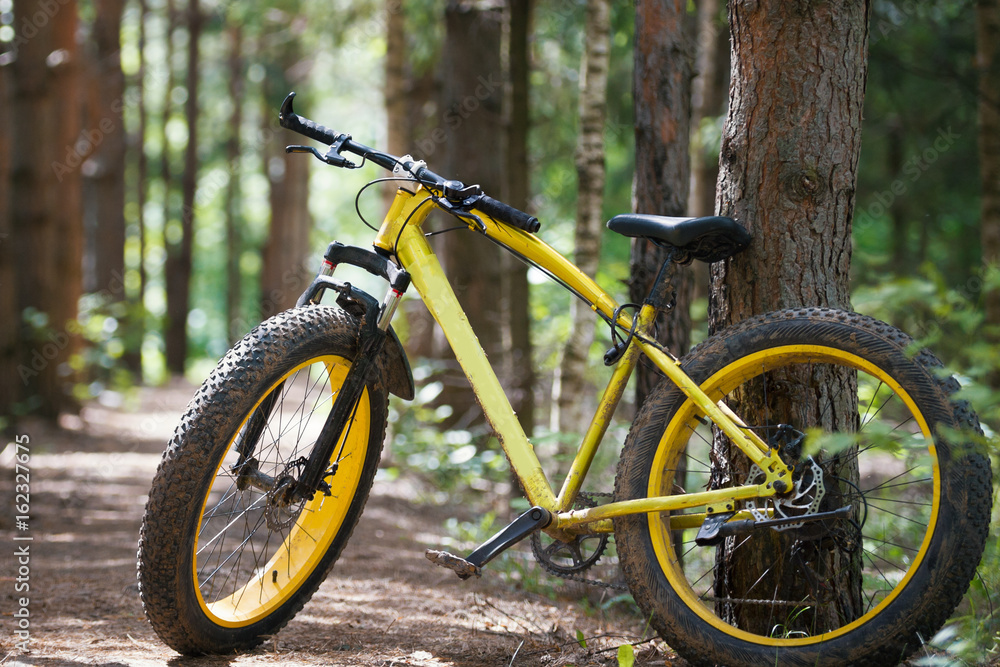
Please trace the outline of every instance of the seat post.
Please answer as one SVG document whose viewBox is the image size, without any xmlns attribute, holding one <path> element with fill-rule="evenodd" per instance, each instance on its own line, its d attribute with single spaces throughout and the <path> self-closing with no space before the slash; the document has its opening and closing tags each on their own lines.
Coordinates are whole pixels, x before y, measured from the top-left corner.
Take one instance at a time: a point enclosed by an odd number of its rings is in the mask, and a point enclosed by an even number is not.
<svg viewBox="0 0 1000 667">
<path fill-rule="evenodd" d="M 684 254 L 673 246 L 669 246 L 669 251 L 667 257 L 661 267 L 647 297 L 644 302 L 652 306 L 658 311 L 667 310 L 673 307 L 676 296 L 676 291 L 673 284 L 673 280 L 676 274 L 678 260 Z"/>
</svg>

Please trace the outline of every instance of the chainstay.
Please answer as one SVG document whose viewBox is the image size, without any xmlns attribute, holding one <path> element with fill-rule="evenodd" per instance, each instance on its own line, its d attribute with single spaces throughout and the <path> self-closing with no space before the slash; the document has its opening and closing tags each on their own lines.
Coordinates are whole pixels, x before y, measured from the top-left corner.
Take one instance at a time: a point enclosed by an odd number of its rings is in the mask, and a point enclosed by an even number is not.
<svg viewBox="0 0 1000 667">
<path fill-rule="evenodd" d="M 536 560 L 542 567 L 547 572 L 551 575 L 567 580 L 587 585 L 625 592 L 629 590 L 627 586 L 584 577 L 567 573 L 560 572 L 551 568 L 543 560 Z M 599 492 L 577 492 L 579 497 L 596 505 L 596 498 L 603 497 L 613 497 L 613 493 Z"/>
</svg>

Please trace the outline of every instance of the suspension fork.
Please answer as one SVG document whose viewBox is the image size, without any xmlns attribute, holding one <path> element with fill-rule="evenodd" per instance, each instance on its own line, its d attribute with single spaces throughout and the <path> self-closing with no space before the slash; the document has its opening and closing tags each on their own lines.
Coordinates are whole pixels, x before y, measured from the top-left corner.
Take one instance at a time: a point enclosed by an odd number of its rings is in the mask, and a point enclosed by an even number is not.
<svg viewBox="0 0 1000 667">
<path fill-rule="evenodd" d="M 311 499 L 320 488 L 327 496 L 331 493 L 324 481 L 330 462 L 339 443 L 345 442 L 358 405 L 366 385 L 377 368 L 376 362 L 389 336 L 389 325 L 402 296 L 410 284 L 410 276 L 384 256 L 364 249 L 333 243 L 328 247 L 323 268 L 309 287 L 298 300 L 298 306 L 319 302 L 325 290 L 330 289 L 339 293 L 337 304 L 359 317 L 361 324 L 358 334 L 358 352 L 337 394 L 332 407 L 300 477 L 291 490 L 292 498 Z M 370 295 L 346 282 L 341 282 L 332 278 L 333 270 L 338 263 L 347 263 L 366 269 L 369 273 L 385 278 L 390 283 L 381 304 Z M 331 475 L 336 473 L 338 462 L 333 461 Z"/>
</svg>

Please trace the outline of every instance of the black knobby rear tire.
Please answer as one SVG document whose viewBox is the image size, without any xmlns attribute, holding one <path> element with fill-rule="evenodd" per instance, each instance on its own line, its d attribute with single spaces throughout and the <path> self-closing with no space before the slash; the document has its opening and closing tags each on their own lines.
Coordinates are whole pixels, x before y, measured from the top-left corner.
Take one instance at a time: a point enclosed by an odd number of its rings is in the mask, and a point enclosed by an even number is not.
<svg viewBox="0 0 1000 667">
<path fill-rule="evenodd" d="M 951 398 L 959 386 L 953 378 L 939 378 L 941 363 L 926 350 L 913 353 L 911 339 L 892 327 L 860 315 L 824 309 L 805 309 L 773 313 L 748 320 L 704 342 L 682 360 L 683 369 L 715 399 L 764 395 L 758 405 L 771 406 L 790 396 L 824 400 L 833 391 L 808 384 L 833 372 L 847 372 L 847 405 L 856 407 L 856 435 L 847 435 L 852 448 L 818 452 L 816 459 L 825 466 L 857 459 L 858 480 L 827 479 L 830 506 L 853 502 L 857 527 L 842 519 L 780 533 L 767 528 L 736 534 L 721 546 L 697 547 L 693 540 L 700 519 L 682 519 L 684 513 L 705 513 L 704 507 L 682 512 L 630 516 L 614 519 L 616 540 L 625 577 L 636 600 L 665 641 L 694 664 L 751 665 L 894 665 L 932 637 L 962 599 L 982 555 L 991 512 L 991 472 L 977 419 L 965 403 Z M 698 491 L 744 482 L 736 472 L 720 471 L 714 448 L 720 441 L 680 391 L 666 380 L 650 395 L 633 423 L 618 466 L 615 500 Z M 739 590 L 735 575 L 718 563 L 747 554 L 757 540 L 798 550 L 793 571 L 780 570 L 779 559 L 750 565 L 749 583 Z M 847 607 L 837 582 L 857 581 L 862 605 Z M 801 596 L 790 599 L 773 592 L 793 579 Z M 791 424 L 802 432 L 832 421 L 816 411 L 816 423 Z M 775 432 L 775 424 L 750 423 L 764 437 Z M 859 578 L 849 579 L 851 557 L 861 563 Z M 841 563 L 842 571 L 824 570 L 820 561 Z M 775 508 L 755 501 L 755 508 L 774 516 Z M 843 609 L 859 609 L 845 617 Z"/>
<path fill-rule="evenodd" d="M 170 646 L 183 654 L 220 653 L 251 648 L 282 628 L 309 600 L 340 555 L 364 507 L 377 467 L 387 422 L 387 391 L 381 365 L 368 383 L 348 431 L 330 461 L 338 461 L 336 472 L 327 478 L 331 495 L 317 494 L 313 500 L 292 502 L 272 489 L 299 474 L 332 405 L 334 395 L 357 352 L 358 321 L 343 311 L 321 305 L 285 311 L 258 326 L 227 354 L 192 399 L 162 459 L 153 482 L 142 525 L 138 553 L 138 575 L 143 606 L 156 633 Z M 238 448 L 242 441 L 254 441 L 253 461 L 238 470 L 259 471 L 256 484 L 237 474 Z"/>
</svg>

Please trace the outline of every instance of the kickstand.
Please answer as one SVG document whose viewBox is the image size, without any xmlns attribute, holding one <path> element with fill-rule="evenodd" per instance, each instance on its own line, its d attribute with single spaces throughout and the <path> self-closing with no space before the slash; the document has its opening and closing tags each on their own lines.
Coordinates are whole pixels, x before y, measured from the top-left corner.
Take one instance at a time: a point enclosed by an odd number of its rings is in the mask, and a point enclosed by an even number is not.
<svg viewBox="0 0 1000 667">
<path fill-rule="evenodd" d="M 536 531 L 548 525 L 551 520 L 551 514 L 543 508 L 535 506 L 528 510 L 491 538 L 465 558 L 443 551 L 427 550 L 425 556 L 435 564 L 453 570 L 463 581 L 473 576 L 480 577 L 482 567 L 505 550 Z"/>
</svg>

